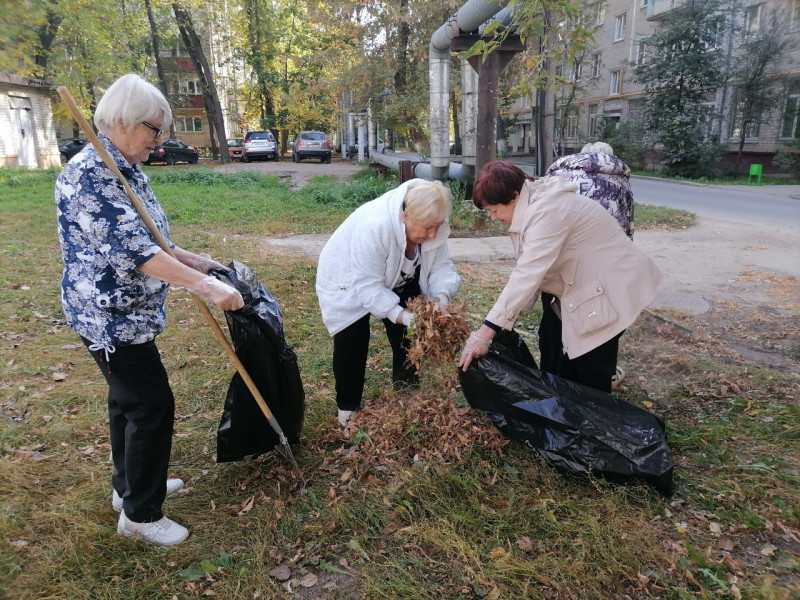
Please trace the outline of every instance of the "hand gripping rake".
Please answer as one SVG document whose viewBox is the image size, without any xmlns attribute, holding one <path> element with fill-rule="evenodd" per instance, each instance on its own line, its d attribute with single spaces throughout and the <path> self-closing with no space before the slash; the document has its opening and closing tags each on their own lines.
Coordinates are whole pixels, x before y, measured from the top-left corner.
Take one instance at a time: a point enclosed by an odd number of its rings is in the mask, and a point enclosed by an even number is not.
<svg viewBox="0 0 800 600">
<path fill-rule="evenodd" d="M 216 338 L 226 353 L 253 396 L 270 425 L 279 438 L 278 452 L 296 469 L 305 488 L 306 483 L 302 473 L 294 457 L 285 434 L 252 379 L 247 372 L 218 323 L 202 299 L 197 295 L 192 293 L 191 295 L 203 318 L 211 328 Z M 75 103 L 71 95 L 65 86 L 58 86 L 57 92 L 77 122 L 108 168 L 118 177 L 129 199 L 157 243 L 165 252 L 174 257 L 174 253 L 127 181 L 118 168 L 115 162 Z"/>
</svg>

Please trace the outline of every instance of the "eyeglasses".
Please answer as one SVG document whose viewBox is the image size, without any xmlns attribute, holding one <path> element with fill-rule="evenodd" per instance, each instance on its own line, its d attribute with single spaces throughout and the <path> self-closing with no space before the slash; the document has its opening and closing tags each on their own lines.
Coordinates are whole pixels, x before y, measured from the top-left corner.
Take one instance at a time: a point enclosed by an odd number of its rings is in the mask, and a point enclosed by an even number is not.
<svg viewBox="0 0 800 600">
<path fill-rule="evenodd" d="M 162 135 L 163 131 L 163 129 L 161 129 L 149 123 L 149 122 L 144 121 L 140 123 L 145 126 L 149 129 L 154 132 L 154 140 Z"/>
</svg>

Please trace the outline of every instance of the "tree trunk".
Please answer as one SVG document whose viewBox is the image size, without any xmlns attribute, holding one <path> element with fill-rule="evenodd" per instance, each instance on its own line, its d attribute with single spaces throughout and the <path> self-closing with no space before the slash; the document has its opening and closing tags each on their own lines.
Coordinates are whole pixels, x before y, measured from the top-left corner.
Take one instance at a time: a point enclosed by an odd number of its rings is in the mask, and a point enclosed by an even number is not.
<svg viewBox="0 0 800 600">
<path fill-rule="evenodd" d="M 462 152 L 462 144 L 460 128 L 460 124 L 458 110 L 458 104 L 455 90 L 451 89 L 451 100 L 453 127 L 455 143 L 453 153 L 459 156 Z"/>
<path fill-rule="evenodd" d="M 57 13 L 56 8 L 58 3 L 57 0 L 53 0 L 48 6 L 46 10 L 46 22 L 37 28 L 36 32 L 39 40 L 39 48 L 37 48 L 34 59 L 37 66 L 37 75 L 47 79 L 47 74 L 48 61 L 51 49 L 61 23 L 62 17 Z"/>
<path fill-rule="evenodd" d="M 169 95 L 166 81 L 166 77 L 160 53 L 160 40 L 158 32 L 157 25 L 152 8 L 151 0 L 145 0 L 145 4 L 147 13 L 151 36 L 152 46 L 160 89 L 169 103 Z M 170 138 L 175 138 L 175 125 L 173 120 L 170 125 Z"/>
<path fill-rule="evenodd" d="M 174 1 L 173 8 L 180 34 L 194 64 L 200 81 L 206 106 L 210 129 L 212 148 L 215 152 L 215 158 L 217 158 L 214 137 L 215 132 L 218 143 L 219 154 L 218 158 L 222 163 L 230 162 L 225 132 L 225 128 L 221 106 L 213 78 L 212 73 L 200 40 L 192 23 L 190 13 L 179 2 Z"/>
</svg>

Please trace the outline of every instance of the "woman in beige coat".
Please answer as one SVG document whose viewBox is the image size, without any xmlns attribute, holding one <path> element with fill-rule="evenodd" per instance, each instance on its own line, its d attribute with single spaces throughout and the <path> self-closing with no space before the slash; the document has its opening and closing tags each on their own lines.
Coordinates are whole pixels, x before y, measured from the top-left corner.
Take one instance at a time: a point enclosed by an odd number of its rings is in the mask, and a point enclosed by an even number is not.
<svg viewBox="0 0 800 600">
<path fill-rule="evenodd" d="M 633 245 L 613 217 L 597 203 L 577 193 L 576 185 L 560 178 L 547 178 L 534 181 L 514 165 L 497 161 L 485 165 L 475 184 L 473 199 L 475 205 L 488 211 L 491 217 L 507 226 L 518 262 L 507 284 L 481 327 L 471 334 L 462 353 L 459 365 L 466 371 L 473 359 L 486 353 L 493 337 L 500 331 L 512 329 L 522 310 L 532 305 L 542 291 L 556 296 L 554 308 L 562 322 L 562 346 L 565 360 L 560 361 L 557 375 L 606 392 L 611 390 L 611 378 L 615 373 L 619 338 L 653 299 L 663 276 L 651 259 Z"/>
</svg>

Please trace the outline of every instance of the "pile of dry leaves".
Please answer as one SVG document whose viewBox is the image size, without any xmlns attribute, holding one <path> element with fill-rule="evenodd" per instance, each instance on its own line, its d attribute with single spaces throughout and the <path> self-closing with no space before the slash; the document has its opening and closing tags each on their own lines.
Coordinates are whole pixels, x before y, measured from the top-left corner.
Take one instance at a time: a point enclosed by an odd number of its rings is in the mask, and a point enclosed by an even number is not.
<svg viewBox="0 0 800 600">
<path fill-rule="evenodd" d="M 475 410 L 456 406 L 453 394 L 421 392 L 413 395 L 403 393 L 389 394 L 368 404 L 352 417 L 343 434 L 357 443 L 339 448 L 326 458 L 322 469 L 333 470 L 346 468 L 353 478 L 362 478 L 379 473 L 391 475 L 412 466 L 423 467 L 433 464 L 448 464 L 456 462 L 475 445 L 499 453 L 509 442 L 492 424 L 488 417 Z M 341 436 L 341 429 L 331 435 Z"/>
<path fill-rule="evenodd" d="M 461 315 L 464 311 L 464 305 L 447 305 L 447 311 L 443 311 L 436 300 L 422 296 L 418 296 L 408 301 L 407 308 L 415 314 L 412 338 L 412 345 L 408 353 L 409 360 L 419 372 L 424 359 L 425 364 L 432 364 L 444 362 L 451 362 L 455 363 L 471 330 L 466 321 Z"/>
</svg>

